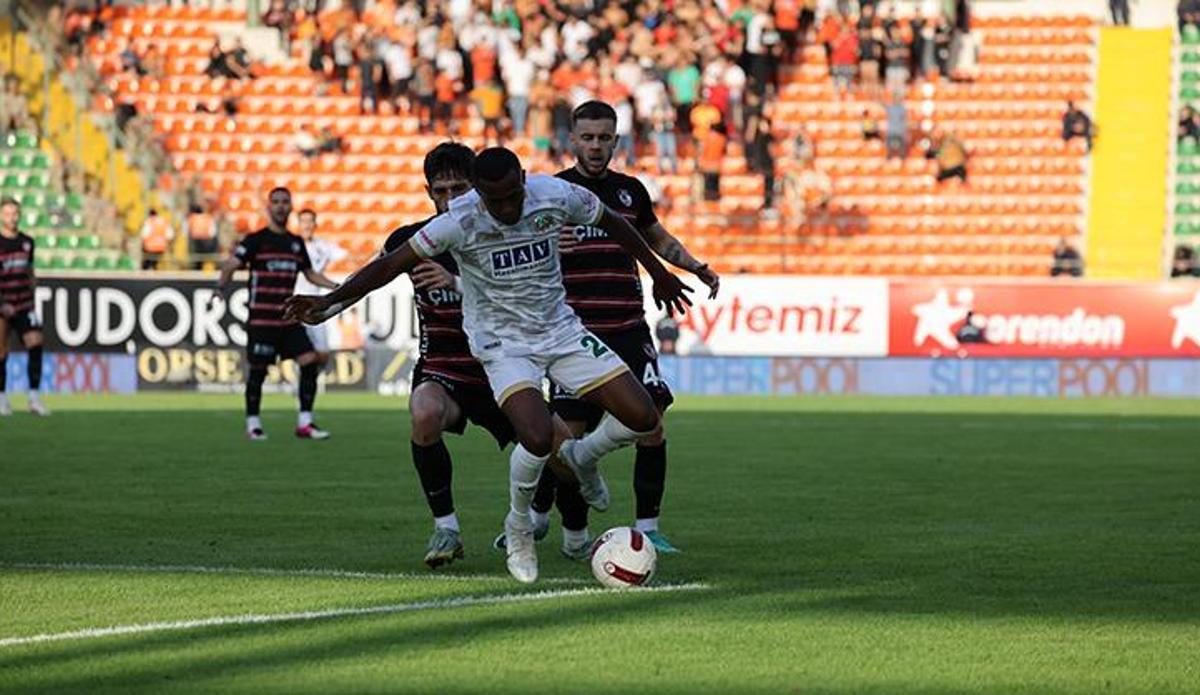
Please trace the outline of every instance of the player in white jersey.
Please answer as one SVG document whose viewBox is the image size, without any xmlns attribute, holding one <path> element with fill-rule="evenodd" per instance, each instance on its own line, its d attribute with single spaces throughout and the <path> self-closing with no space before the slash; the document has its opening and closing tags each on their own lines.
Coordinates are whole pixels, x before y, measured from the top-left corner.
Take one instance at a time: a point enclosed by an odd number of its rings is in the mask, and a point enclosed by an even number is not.
<svg viewBox="0 0 1200 695">
<path fill-rule="evenodd" d="M 310 208 L 305 208 L 298 214 L 299 234 L 305 241 L 312 267 L 316 272 L 324 274 L 330 264 L 346 257 L 347 253 L 340 245 L 315 236 L 317 225 L 317 213 Z M 328 363 L 331 355 L 329 344 L 327 326 L 321 324 L 305 326 L 309 338 L 318 357 L 317 364 L 323 366 Z M 297 275 L 295 294 L 323 294 L 324 290 L 310 281 L 304 274 Z"/>
<path fill-rule="evenodd" d="M 489 148 L 478 154 L 472 174 L 475 190 L 454 200 L 449 210 L 419 231 L 405 247 L 372 262 L 338 289 L 326 296 L 296 296 L 287 300 L 287 315 L 311 323 L 322 322 L 343 308 L 343 303 L 382 286 L 424 259 L 449 251 L 457 262 L 462 278 L 464 326 L 472 353 L 484 367 L 497 402 L 511 422 L 520 443 L 510 457 L 510 511 L 505 521 L 509 572 L 522 583 L 536 581 L 538 570 L 529 505 L 542 469 L 555 450 L 579 479 L 583 497 L 599 511 L 608 508 L 608 490 L 595 465 L 600 457 L 653 431 L 659 424 L 659 413 L 640 382 L 605 344 L 586 330 L 565 301 L 558 245 L 560 230 L 566 225 L 600 227 L 645 267 L 653 279 L 654 301 L 673 312 L 685 310 L 689 288 L 664 268 L 635 229 L 621 216 L 608 209 L 590 191 L 551 176 L 526 176 L 515 154 L 504 148 Z M 597 429 L 580 439 L 566 440 L 557 448 L 558 437 L 540 385 L 547 374 L 556 383 L 608 412 Z"/>
</svg>

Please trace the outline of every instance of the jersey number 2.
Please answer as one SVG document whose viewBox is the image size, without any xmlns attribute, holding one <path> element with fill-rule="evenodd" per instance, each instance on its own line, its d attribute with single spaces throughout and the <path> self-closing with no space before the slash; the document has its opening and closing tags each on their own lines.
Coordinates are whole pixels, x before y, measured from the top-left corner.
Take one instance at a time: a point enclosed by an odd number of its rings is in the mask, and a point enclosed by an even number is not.
<svg viewBox="0 0 1200 695">
<path fill-rule="evenodd" d="M 591 351 L 594 357 L 598 358 L 607 353 L 610 350 L 594 336 L 589 335 L 582 338 L 581 343 L 582 347 Z"/>
</svg>

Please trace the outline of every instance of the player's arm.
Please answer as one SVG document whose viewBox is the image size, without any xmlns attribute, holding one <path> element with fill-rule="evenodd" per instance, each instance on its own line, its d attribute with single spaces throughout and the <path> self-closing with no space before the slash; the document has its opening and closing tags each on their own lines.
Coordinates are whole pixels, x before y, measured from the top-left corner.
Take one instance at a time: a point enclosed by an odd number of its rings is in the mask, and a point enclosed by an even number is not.
<svg viewBox="0 0 1200 695">
<path fill-rule="evenodd" d="M 422 259 L 410 242 L 402 245 L 391 253 L 377 257 L 350 277 L 342 284 L 325 296 L 296 295 L 285 300 L 285 319 L 298 320 L 312 324 L 321 323 L 352 305 L 371 292 L 387 284 L 400 275 L 413 269 Z"/>
<path fill-rule="evenodd" d="M 306 278 L 316 286 L 326 289 L 335 289 L 339 284 L 330 279 L 322 273 L 310 267 L 303 271 Z"/>
<path fill-rule="evenodd" d="M 235 255 L 231 255 L 222 263 L 217 283 L 217 293 L 223 297 L 227 295 L 230 282 L 234 273 L 243 266 L 243 261 Z"/>
<path fill-rule="evenodd" d="M 691 272 L 710 289 L 709 299 L 716 298 L 719 288 L 719 276 L 709 268 L 707 264 L 700 262 L 688 251 L 684 244 L 668 232 L 659 221 L 654 223 L 641 230 L 648 245 L 662 258 L 674 266 Z"/>
<path fill-rule="evenodd" d="M 667 270 L 658 259 L 641 234 L 622 216 L 603 206 L 596 225 L 602 229 L 638 261 L 648 272 L 654 280 L 653 292 L 656 304 L 661 307 L 665 305 L 669 313 L 679 312 L 683 314 L 692 303 L 685 293 L 693 291 Z"/>
</svg>

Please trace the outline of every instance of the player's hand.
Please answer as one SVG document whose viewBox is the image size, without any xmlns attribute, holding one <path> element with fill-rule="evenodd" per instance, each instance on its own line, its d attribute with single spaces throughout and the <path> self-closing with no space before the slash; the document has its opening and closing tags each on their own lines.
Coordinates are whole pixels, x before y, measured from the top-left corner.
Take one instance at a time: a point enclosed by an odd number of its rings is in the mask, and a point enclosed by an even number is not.
<svg viewBox="0 0 1200 695">
<path fill-rule="evenodd" d="M 444 289 L 455 289 L 455 276 L 439 264 L 433 261 L 425 260 L 420 263 L 409 273 L 415 288 L 419 290 Z"/>
<path fill-rule="evenodd" d="M 668 272 L 663 272 L 661 277 L 655 278 L 652 292 L 657 307 L 666 309 L 668 315 L 682 314 L 686 313 L 687 307 L 692 306 L 692 302 L 685 293 L 694 291 L 674 275 Z"/>
<path fill-rule="evenodd" d="M 694 273 L 701 282 L 710 289 L 708 299 L 715 299 L 718 294 L 720 283 L 720 277 L 706 265 L 704 265 Z"/>
<path fill-rule="evenodd" d="M 560 253 L 569 253 L 575 249 L 580 243 L 580 239 L 578 235 L 577 227 L 568 227 L 561 230 L 559 236 L 559 243 L 558 245 Z"/>
<path fill-rule="evenodd" d="M 299 321 L 313 325 L 321 323 L 325 320 L 323 313 L 329 306 L 327 299 L 321 296 L 299 295 L 294 295 L 284 300 L 284 319 L 290 321 Z"/>
</svg>

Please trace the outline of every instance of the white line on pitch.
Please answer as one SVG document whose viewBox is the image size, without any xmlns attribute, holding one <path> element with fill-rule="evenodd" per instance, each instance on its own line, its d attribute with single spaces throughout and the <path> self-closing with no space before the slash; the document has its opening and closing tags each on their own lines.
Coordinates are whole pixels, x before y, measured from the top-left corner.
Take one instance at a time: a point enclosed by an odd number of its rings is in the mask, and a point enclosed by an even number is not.
<svg viewBox="0 0 1200 695">
<path fill-rule="evenodd" d="M 296 622 L 370 615 L 381 615 L 486 605 L 523 603 L 575 597 L 622 593 L 634 595 L 650 592 L 694 591 L 710 588 L 702 583 L 664 585 L 622 592 L 596 588 L 565 589 L 511 594 L 502 594 L 462 597 L 366 607 L 352 607 L 274 614 L 253 614 L 93 628 L 53 633 L 11 637 L 0 639 L 0 648 L 38 643 L 85 639 L 211 627 Z"/>
<path fill-rule="evenodd" d="M 73 572 L 181 573 L 192 574 L 237 575 L 392 580 L 451 581 L 509 581 L 510 576 L 495 574 L 438 574 L 373 572 L 323 568 L 291 569 L 252 567 L 186 565 L 147 565 L 80 563 L 0 563 L 0 569 L 45 570 Z M 541 580 L 546 583 L 573 585 L 591 583 L 587 579 L 566 577 L 554 577 Z"/>
</svg>

